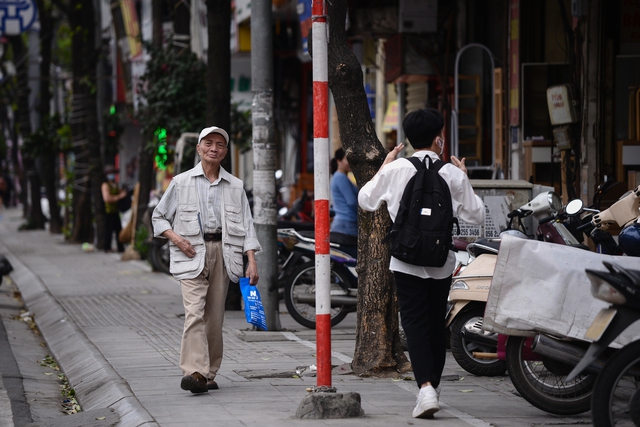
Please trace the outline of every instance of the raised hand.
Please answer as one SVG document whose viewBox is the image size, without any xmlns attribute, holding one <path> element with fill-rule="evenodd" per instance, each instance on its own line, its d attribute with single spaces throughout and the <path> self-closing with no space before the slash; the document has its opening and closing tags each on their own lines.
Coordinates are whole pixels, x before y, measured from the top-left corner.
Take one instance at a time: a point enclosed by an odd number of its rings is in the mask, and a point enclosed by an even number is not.
<svg viewBox="0 0 640 427">
<path fill-rule="evenodd" d="M 466 158 L 463 157 L 461 160 L 456 157 L 452 155 L 451 157 L 451 161 L 453 165 L 457 167 L 461 170 L 466 174 L 467 174 L 467 169 L 465 163 Z"/>
</svg>

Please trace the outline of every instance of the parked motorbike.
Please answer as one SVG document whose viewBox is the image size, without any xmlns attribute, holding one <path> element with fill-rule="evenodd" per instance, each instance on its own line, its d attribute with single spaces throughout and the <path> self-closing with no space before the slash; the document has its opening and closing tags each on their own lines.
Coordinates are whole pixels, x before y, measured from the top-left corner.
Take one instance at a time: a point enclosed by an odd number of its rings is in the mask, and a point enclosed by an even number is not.
<svg viewBox="0 0 640 427">
<path fill-rule="evenodd" d="M 506 370 L 506 338 L 482 330 L 482 321 L 499 247 L 500 239 L 480 239 L 469 245 L 470 262 L 466 270 L 454 273 L 452 287 L 449 298 L 450 310 L 447 315 L 447 325 L 451 331 L 451 347 L 453 356 L 462 368 L 473 374 L 485 376 L 503 375 Z M 584 208 L 581 201 L 579 205 L 573 201 L 563 208 L 560 198 L 554 191 L 538 194 L 534 199 L 508 214 L 509 223 L 500 236 L 507 234 L 521 238 L 534 238 L 544 241 L 588 249 L 581 241 L 582 233 L 579 229 L 583 221 L 578 220 L 578 215 L 592 208 Z M 591 207 L 599 207 L 602 197 L 617 183 L 610 178 L 597 189 Z M 532 226 L 536 227 L 536 235 L 528 233 L 522 219 L 532 216 L 533 221 Z M 612 238 L 609 234 L 602 239 Z"/>
<path fill-rule="evenodd" d="M 283 246 L 287 248 L 287 243 L 292 244 L 289 257 L 284 262 L 278 278 L 279 282 L 284 281 L 284 299 L 288 311 L 297 322 L 306 327 L 312 329 L 316 328 L 315 295 L 316 291 L 315 270 L 315 241 L 311 234 L 304 235 L 294 229 L 278 229 L 279 240 L 283 240 Z M 350 255 L 342 250 L 339 243 L 330 242 L 331 323 L 332 327 L 338 324 L 350 313 L 356 310 L 357 302 L 357 285 L 356 260 Z"/>
<path fill-rule="evenodd" d="M 152 222 L 151 220 L 154 209 L 160 199 L 158 196 L 153 196 L 149 202 L 148 207 L 145 212 L 142 221 L 149 231 L 149 236 L 146 241 L 148 248 L 148 258 L 153 270 L 161 273 L 170 274 L 169 265 L 170 261 L 169 240 L 163 237 L 154 237 L 152 234 Z"/>
<path fill-rule="evenodd" d="M 454 274 L 452 285 L 449 297 L 450 309 L 447 315 L 447 325 L 451 331 L 450 343 L 452 354 L 461 367 L 474 375 L 487 376 L 504 375 L 507 367 L 503 357 L 499 359 L 497 349 L 499 335 L 482 330 L 482 321 L 499 247 L 500 239 L 481 238 L 467 246 L 470 261 L 465 269 Z M 552 191 L 538 194 L 534 199 L 508 214 L 509 224 L 500 236 L 507 234 L 522 238 L 534 238 L 528 234 L 522 220 L 531 215 L 538 223 L 537 237 L 540 239 L 568 245 L 580 245 L 579 241 L 566 229 L 562 220 L 567 216 L 562 210 L 562 204 L 558 195 Z"/>
<path fill-rule="evenodd" d="M 169 263 L 170 265 L 170 260 L 169 239 L 162 237 L 152 237 L 147 240 L 147 244 L 149 249 L 148 253 L 149 261 L 152 266 L 153 271 L 157 271 L 166 274 L 170 274 Z"/>
<path fill-rule="evenodd" d="M 596 375 L 588 371 L 580 375 L 568 376 L 586 351 L 587 341 L 569 340 L 547 334 L 538 334 L 534 337 L 509 337 L 506 344 L 506 360 L 510 376 L 515 387 L 524 398 L 535 406 L 547 412 L 562 415 L 569 415 L 588 411 L 591 405 Z M 619 239 L 630 253 L 626 255 L 640 254 L 640 249 L 637 242 L 640 241 L 640 224 L 637 223 L 640 206 L 640 186 L 632 192 L 627 193 L 617 202 L 609 208 L 592 216 L 589 222 L 597 229 L 602 229 L 607 224 L 616 223 L 629 233 L 626 238 Z"/>
<path fill-rule="evenodd" d="M 288 311 L 295 320 L 302 325 L 311 329 L 315 329 L 315 242 L 313 238 L 313 233 L 291 229 L 278 229 L 279 262 L 283 260 L 278 279 L 279 283 L 284 286 L 284 299 Z M 331 263 L 331 326 L 338 325 L 350 312 L 357 311 L 357 282 L 356 261 L 350 254 L 342 250 L 340 243 L 332 241 L 330 253 Z M 453 241 L 456 257 L 456 270 L 460 271 L 468 263 L 468 256 L 466 250 L 468 243 L 460 239 L 454 237 Z M 399 334 L 402 347 L 406 350 L 407 346 L 406 336 L 399 320 Z"/>
<path fill-rule="evenodd" d="M 591 401 L 591 408 L 594 427 L 619 425 L 640 425 L 640 337 L 617 351 L 609 348 L 612 342 L 640 318 L 640 270 L 623 269 L 611 263 L 603 262 L 608 272 L 587 269 L 586 273 L 591 283 L 591 293 L 596 298 L 610 303 L 609 308 L 603 308 L 596 317 L 584 337 L 593 342 L 582 359 L 569 374 L 568 379 L 571 379 L 585 370 L 599 372 L 594 385 L 594 390 Z"/>
</svg>

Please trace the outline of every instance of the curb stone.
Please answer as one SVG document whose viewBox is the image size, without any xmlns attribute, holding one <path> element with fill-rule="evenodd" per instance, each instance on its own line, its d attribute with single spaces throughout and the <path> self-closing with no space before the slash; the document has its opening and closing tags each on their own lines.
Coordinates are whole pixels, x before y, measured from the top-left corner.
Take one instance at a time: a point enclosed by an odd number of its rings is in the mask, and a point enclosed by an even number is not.
<svg viewBox="0 0 640 427">
<path fill-rule="evenodd" d="M 10 276 L 20 291 L 25 305 L 34 315 L 34 320 L 53 355 L 76 393 L 79 404 L 85 411 L 107 408 L 112 408 L 123 426 L 158 426 L 154 419 L 138 400 L 125 381 L 105 359 L 99 351 L 69 317 L 37 276 L 33 273 L 6 247 L 0 243 L 2 250 L 10 260 L 14 268 Z"/>
</svg>

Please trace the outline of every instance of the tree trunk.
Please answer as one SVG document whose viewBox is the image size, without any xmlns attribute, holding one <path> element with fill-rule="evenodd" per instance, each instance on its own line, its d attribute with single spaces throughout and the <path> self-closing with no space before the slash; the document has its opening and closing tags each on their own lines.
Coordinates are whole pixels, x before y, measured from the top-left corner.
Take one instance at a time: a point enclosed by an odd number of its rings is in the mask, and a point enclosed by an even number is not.
<svg viewBox="0 0 640 427">
<path fill-rule="evenodd" d="M 18 91 L 17 105 L 18 105 L 16 122 L 19 132 L 23 139 L 29 137 L 32 132 L 30 121 L 29 103 L 28 68 L 28 60 L 24 57 L 28 54 L 25 48 L 22 36 L 10 36 L 16 68 Z M 45 225 L 45 218 L 41 210 L 40 197 L 40 181 L 38 176 L 34 159 L 29 153 L 22 152 L 22 158 L 25 174 L 22 203 L 23 201 L 27 214 L 26 218 L 27 220 L 26 228 L 31 229 L 44 229 Z M 25 191 L 28 187 L 29 191 Z"/>
<path fill-rule="evenodd" d="M 93 3 L 80 0 L 72 0 L 69 19 L 71 27 L 77 29 L 73 34 L 72 41 L 73 56 L 72 61 L 73 85 L 71 124 L 73 147 L 75 158 L 74 168 L 73 215 L 73 230 L 70 239 L 74 243 L 94 242 L 93 219 L 95 215 L 98 248 L 104 247 L 105 216 L 101 206 L 101 193 L 100 189 L 103 178 L 97 125 L 96 96 L 96 68 L 98 53 L 95 47 L 95 16 Z"/>
<path fill-rule="evenodd" d="M 14 172 L 12 193 L 10 203 L 15 204 L 19 202 L 23 204 L 23 217 L 27 217 L 27 209 L 28 205 L 26 201 L 26 182 L 24 174 L 24 169 L 20 160 L 18 142 L 18 132 L 16 127 L 15 118 L 9 118 L 7 114 L 6 109 L 2 109 L 2 122 L 9 131 L 12 142 L 10 157 Z M 20 192 L 18 192 L 18 185 L 15 184 L 20 183 Z"/>
<path fill-rule="evenodd" d="M 356 374 L 367 374 L 383 376 L 392 375 L 410 370 L 410 365 L 401 346 L 398 331 L 397 299 L 393 277 L 388 269 L 390 257 L 388 245 L 381 243 L 392 223 L 385 208 L 373 213 L 358 211 L 359 228 L 358 249 L 358 312 L 355 350 L 352 368 Z M 386 152 L 382 144 L 377 138 L 370 114 L 364 89 L 361 65 L 349 47 L 345 32 L 347 0 L 336 0 L 327 4 L 329 30 L 328 61 L 329 86 L 334 98 L 339 121 L 340 138 L 359 187 L 371 179 L 385 159 Z"/>
<path fill-rule="evenodd" d="M 231 68 L 230 35 L 231 3 L 227 0 L 207 0 L 208 49 L 207 56 L 207 107 L 206 115 L 207 126 L 215 125 L 224 129 L 229 133 L 231 124 L 230 113 L 230 105 L 231 99 L 230 90 Z M 232 144 L 228 153 L 221 165 L 228 171 L 232 172 L 231 156 Z"/>
<path fill-rule="evenodd" d="M 154 136 L 143 134 L 141 141 L 138 155 L 139 163 L 138 179 L 140 186 L 138 198 L 137 211 L 135 230 L 142 225 L 144 225 L 143 220 L 149 204 L 151 192 L 154 186 L 154 150 L 148 147 L 150 141 Z M 162 6 L 160 1 L 152 2 L 152 43 L 155 48 L 161 49 L 163 45 L 162 18 Z M 151 236 L 153 230 L 148 230 Z"/>
<path fill-rule="evenodd" d="M 231 12 L 231 3 L 227 0 L 206 0 L 207 10 L 207 22 L 208 40 L 206 88 L 207 103 L 206 114 L 206 122 L 208 127 L 214 125 L 224 129 L 231 135 L 230 103 L 231 99 L 230 90 L 231 68 L 230 34 Z M 230 282 L 225 306 L 225 310 L 241 310 L 241 296 L 239 284 Z M 230 144 L 228 153 L 220 165 L 232 174 L 231 155 L 234 145 Z"/>
<path fill-rule="evenodd" d="M 40 89 L 39 110 L 42 123 L 50 117 L 50 103 L 51 99 L 50 82 L 50 69 L 52 53 L 52 49 L 53 31 L 51 13 L 51 5 L 46 5 L 44 0 L 38 0 L 37 5 L 39 13 L 40 27 L 40 52 L 41 56 L 40 69 Z M 38 156 L 36 161 L 42 182 L 46 190 L 46 194 L 50 207 L 49 232 L 55 234 L 61 233 L 62 229 L 62 222 L 57 194 L 58 186 L 58 180 L 56 174 L 56 164 L 58 160 L 58 147 L 52 147 L 47 154 Z M 52 158 L 49 154 L 55 154 Z"/>
</svg>

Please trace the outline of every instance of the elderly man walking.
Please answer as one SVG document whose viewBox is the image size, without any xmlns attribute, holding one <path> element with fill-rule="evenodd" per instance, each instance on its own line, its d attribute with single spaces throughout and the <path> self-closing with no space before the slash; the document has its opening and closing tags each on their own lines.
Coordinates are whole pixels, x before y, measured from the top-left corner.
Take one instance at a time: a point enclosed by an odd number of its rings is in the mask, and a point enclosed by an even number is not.
<svg viewBox="0 0 640 427">
<path fill-rule="evenodd" d="M 259 278 L 255 255 L 261 248 L 256 236 L 249 205 L 242 181 L 228 173 L 220 164 L 228 152 L 229 136 L 225 130 L 214 126 L 201 130 L 196 148 L 202 160 L 194 168 L 175 176 L 154 211 L 152 219 L 155 236 L 164 236 L 170 240 L 170 272 L 180 282 L 185 312 L 185 320 L 181 346 L 180 365 L 182 372 L 181 388 L 196 394 L 219 388 L 215 378 L 220 367 L 223 355 L 223 342 L 222 331 L 225 303 L 229 280 L 237 282 L 241 276 L 249 277 L 251 285 L 256 285 Z M 248 266 L 244 272 L 243 253 L 248 257 Z"/>
</svg>

